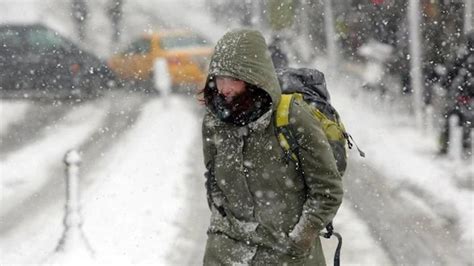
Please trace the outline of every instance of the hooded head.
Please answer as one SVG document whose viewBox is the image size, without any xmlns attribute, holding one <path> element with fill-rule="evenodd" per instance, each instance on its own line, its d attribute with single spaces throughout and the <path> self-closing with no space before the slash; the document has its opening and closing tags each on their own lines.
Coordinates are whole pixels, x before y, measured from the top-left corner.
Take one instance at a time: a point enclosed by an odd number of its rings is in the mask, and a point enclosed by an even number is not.
<svg viewBox="0 0 474 266">
<path fill-rule="evenodd" d="M 275 109 L 280 99 L 281 91 L 272 61 L 264 38 L 258 31 L 242 29 L 226 33 L 218 42 L 211 60 L 209 68 L 209 73 L 204 90 L 205 101 L 208 108 L 222 120 L 227 122 L 231 122 L 242 125 L 254 121 L 271 108 Z M 215 79 L 219 77 L 225 77 L 243 81 L 246 85 L 246 92 L 230 103 L 223 101 L 222 96 L 218 92 Z"/>
</svg>

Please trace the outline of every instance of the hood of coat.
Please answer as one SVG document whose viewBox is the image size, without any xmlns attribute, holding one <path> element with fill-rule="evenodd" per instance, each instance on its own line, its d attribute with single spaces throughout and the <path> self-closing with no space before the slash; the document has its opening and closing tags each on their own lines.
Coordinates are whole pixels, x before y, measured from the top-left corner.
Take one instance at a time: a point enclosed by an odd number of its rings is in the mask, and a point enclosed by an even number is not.
<svg viewBox="0 0 474 266">
<path fill-rule="evenodd" d="M 218 42 L 215 48 L 209 67 L 209 73 L 204 90 L 205 98 L 212 97 L 216 92 L 214 78 L 217 76 L 227 76 L 242 80 L 264 91 L 271 96 L 272 104 L 272 109 L 275 110 L 280 100 L 281 94 L 280 86 L 275 71 L 265 40 L 261 33 L 254 30 L 240 29 L 226 33 Z"/>
</svg>

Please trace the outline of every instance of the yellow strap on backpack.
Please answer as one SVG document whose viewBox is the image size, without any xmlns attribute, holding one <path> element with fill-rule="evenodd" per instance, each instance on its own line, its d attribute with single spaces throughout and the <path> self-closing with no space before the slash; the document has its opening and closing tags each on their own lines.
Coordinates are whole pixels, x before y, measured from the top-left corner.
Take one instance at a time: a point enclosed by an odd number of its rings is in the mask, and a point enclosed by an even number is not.
<svg viewBox="0 0 474 266">
<path fill-rule="evenodd" d="M 282 94 L 281 97 L 279 104 L 277 108 L 276 117 L 276 124 L 277 128 L 280 128 L 288 125 L 289 123 L 289 111 L 291 103 L 293 98 L 293 94 Z M 282 132 L 278 132 L 278 139 L 280 144 L 284 149 L 287 152 L 291 150 L 290 144 L 285 136 Z M 292 159 L 296 161 L 298 160 L 297 156 L 293 153 L 291 155 Z"/>
<path fill-rule="evenodd" d="M 291 94 L 282 94 L 281 97 L 279 104 L 277 108 L 276 119 L 276 123 L 277 127 L 285 126 L 289 124 L 289 110 L 293 95 Z"/>
<path fill-rule="evenodd" d="M 311 108 L 314 117 L 321 122 L 324 131 L 326 135 L 329 140 L 339 141 L 343 141 L 344 137 L 342 133 L 345 131 L 344 127 L 341 122 L 339 124 L 327 118 L 322 112 L 315 108 Z M 289 109 L 293 98 L 296 100 L 303 101 L 303 96 L 297 92 L 292 94 L 282 94 L 280 102 L 277 108 L 277 114 L 276 123 L 277 127 L 285 126 L 289 124 Z"/>
<path fill-rule="evenodd" d="M 289 124 L 289 111 L 291 103 L 293 98 L 297 100 L 302 101 L 303 100 L 303 96 L 301 94 L 297 93 L 292 93 L 294 94 L 282 94 L 281 97 L 279 104 L 277 108 L 276 119 L 276 123 L 277 127 L 285 126 Z"/>
</svg>

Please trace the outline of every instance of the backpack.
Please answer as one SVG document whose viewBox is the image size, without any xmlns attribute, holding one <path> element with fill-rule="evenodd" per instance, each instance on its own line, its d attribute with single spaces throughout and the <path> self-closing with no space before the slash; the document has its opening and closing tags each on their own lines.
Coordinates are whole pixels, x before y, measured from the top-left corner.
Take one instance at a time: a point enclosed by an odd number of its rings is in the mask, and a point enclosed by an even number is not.
<svg viewBox="0 0 474 266">
<path fill-rule="evenodd" d="M 330 104 L 330 96 L 326 86 L 324 74 L 316 69 L 299 68 L 299 69 L 288 68 L 277 70 L 277 75 L 282 91 L 281 99 L 276 112 L 275 120 L 277 137 L 281 146 L 285 153 L 287 160 L 292 160 L 299 166 L 298 150 L 299 146 L 293 132 L 296 132 L 292 128 L 289 122 L 290 108 L 294 100 L 308 104 L 315 119 L 320 122 L 331 147 L 335 159 L 339 174 L 343 176 L 347 166 L 347 153 L 346 144 L 350 150 L 353 146 L 353 138 L 347 133 L 338 113 L 334 107 Z M 326 227 L 327 232 L 321 234 L 324 238 L 329 238 L 333 235 L 339 239 L 334 259 L 334 265 L 339 265 L 340 261 L 340 252 L 342 244 L 342 239 L 341 235 L 333 231 L 333 226 L 331 221 Z M 356 146 L 361 157 L 365 157 L 365 153 Z"/>
<path fill-rule="evenodd" d="M 315 119 L 319 121 L 331 147 L 340 175 L 343 176 L 347 166 L 347 153 L 346 144 L 349 149 L 352 149 L 354 140 L 351 135 L 347 133 L 338 113 L 334 107 L 330 104 L 330 96 L 326 86 L 324 74 L 316 69 L 301 68 L 297 69 L 289 68 L 277 70 L 277 75 L 282 91 L 282 96 L 276 112 L 276 120 L 277 136 L 282 147 L 288 159 L 290 159 L 298 163 L 297 153 L 298 145 L 294 137 L 293 130 L 289 123 L 290 106 L 294 100 L 308 104 Z M 356 146 L 361 157 L 365 157 L 365 153 Z"/>
</svg>

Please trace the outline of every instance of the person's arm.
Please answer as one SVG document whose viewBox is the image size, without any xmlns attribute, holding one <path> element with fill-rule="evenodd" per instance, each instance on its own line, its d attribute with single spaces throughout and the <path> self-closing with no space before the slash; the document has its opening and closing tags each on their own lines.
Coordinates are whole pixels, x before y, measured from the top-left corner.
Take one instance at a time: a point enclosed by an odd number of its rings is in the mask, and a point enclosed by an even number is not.
<svg viewBox="0 0 474 266">
<path fill-rule="evenodd" d="M 341 177 L 338 171 L 332 150 L 319 122 L 310 113 L 309 106 L 295 102 L 292 107 L 290 122 L 299 144 L 299 158 L 308 192 L 307 199 L 303 207 L 303 210 L 298 223 L 290 234 L 290 238 L 296 243 L 304 248 L 309 249 L 320 231 L 332 220 L 342 202 L 343 194 L 342 182 Z"/>
<path fill-rule="evenodd" d="M 203 120 L 202 129 L 202 139 L 203 147 L 204 163 L 206 168 L 205 177 L 206 178 L 205 185 L 207 193 L 207 197 L 209 208 L 212 210 L 213 205 L 223 216 L 225 213 L 222 206 L 224 197 L 222 192 L 218 186 L 216 180 L 214 172 L 214 159 L 216 152 L 216 148 L 214 143 L 214 139 L 212 129 L 209 125 L 210 125 L 210 119 L 209 114 L 206 114 Z"/>
</svg>

